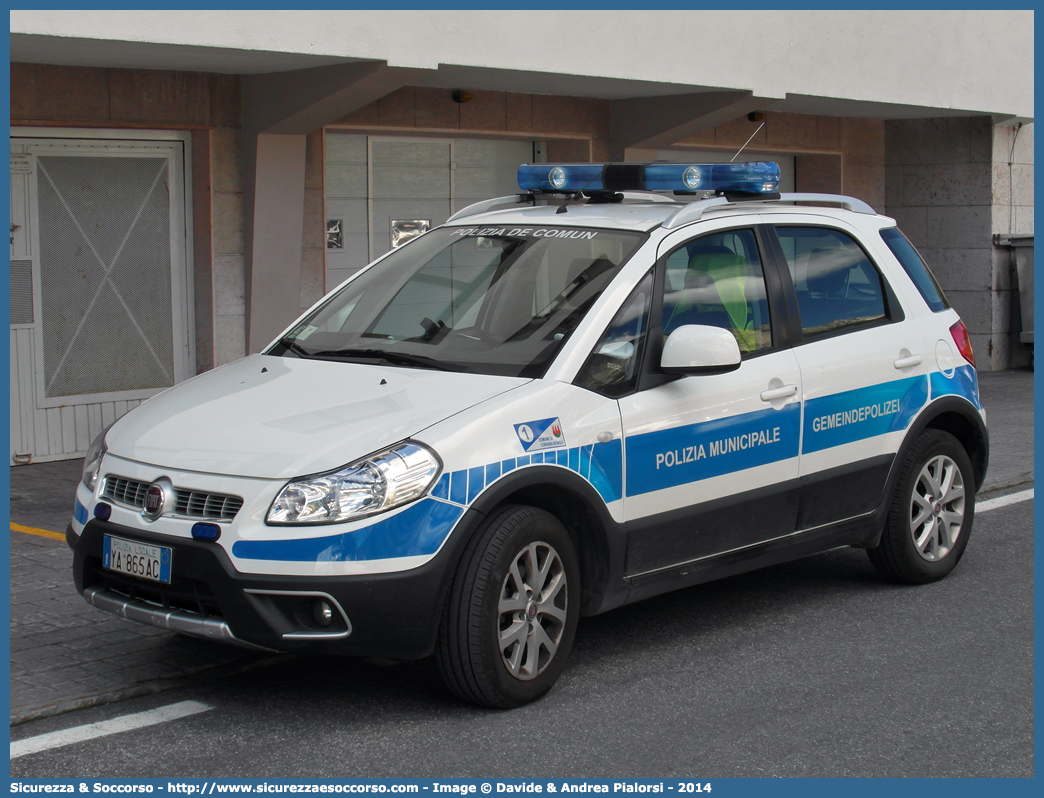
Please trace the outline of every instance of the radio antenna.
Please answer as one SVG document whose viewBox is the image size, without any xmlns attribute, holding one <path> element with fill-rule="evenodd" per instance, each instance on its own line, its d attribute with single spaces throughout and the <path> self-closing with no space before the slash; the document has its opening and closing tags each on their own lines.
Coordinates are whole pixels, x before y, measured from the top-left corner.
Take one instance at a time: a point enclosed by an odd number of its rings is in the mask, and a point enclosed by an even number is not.
<svg viewBox="0 0 1044 798">
<path fill-rule="evenodd" d="M 750 137 L 748 139 L 740 148 L 730 161 L 730 163 L 734 162 L 739 155 L 743 150 L 764 126 L 765 122 L 763 121 Z"/>
</svg>

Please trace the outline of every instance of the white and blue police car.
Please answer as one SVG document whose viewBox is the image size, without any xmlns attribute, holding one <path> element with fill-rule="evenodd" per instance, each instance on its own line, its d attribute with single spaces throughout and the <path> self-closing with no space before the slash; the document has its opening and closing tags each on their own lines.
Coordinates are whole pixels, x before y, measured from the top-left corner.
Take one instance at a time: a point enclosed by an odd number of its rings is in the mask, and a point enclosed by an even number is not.
<svg viewBox="0 0 1044 798">
<path fill-rule="evenodd" d="M 887 579 L 918 584 L 945 577 L 965 552 L 988 459 L 988 438 L 968 332 L 907 237 L 858 198 L 779 193 L 776 164 L 526 164 L 519 169 L 520 194 L 475 204 L 380 259 L 328 294 L 261 353 L 203 374 L 148 400 L 97 438 L 86 459 L 70 529 L 76 588 L 96 608 L 177 632 L 268 651 L 319 651 L 412 660 L 433 654 L 448 686 L 463 699 L 495 707 L 519 706 L 548 692 L 563 669 L 580 619 L 654 595 L 842 546 L 861 547 Z"/>
</svg>

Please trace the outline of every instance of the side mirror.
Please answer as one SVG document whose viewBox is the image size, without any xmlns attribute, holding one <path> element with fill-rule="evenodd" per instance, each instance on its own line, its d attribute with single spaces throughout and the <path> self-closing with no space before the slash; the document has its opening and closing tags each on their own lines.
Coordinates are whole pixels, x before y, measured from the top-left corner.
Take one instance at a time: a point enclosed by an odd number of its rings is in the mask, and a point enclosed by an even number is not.
<svg viewBox="0 0 1044 798">
<path fill-rule="evenodd" d="M 703 325 L 685 325 L 674 330 L 665 341 L 662 352 L 660 366 L 663 371 L 674 374 L 707 374 L 724 373 L 738 369 L 741 363 L 741 354 L 737 341 L 731 332 L 722 328 Z"/>
</svg>

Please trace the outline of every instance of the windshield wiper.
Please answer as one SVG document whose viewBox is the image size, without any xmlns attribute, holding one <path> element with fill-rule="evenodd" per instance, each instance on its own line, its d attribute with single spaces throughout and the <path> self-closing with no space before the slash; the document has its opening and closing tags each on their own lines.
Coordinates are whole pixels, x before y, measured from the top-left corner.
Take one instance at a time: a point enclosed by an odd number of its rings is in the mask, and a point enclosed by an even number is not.
<svg viewBox="0 0 1044 798">
<path fill-rule="evenodd" d="M 466 371 L 464 367 L 454 364 L 445 363 L 429 357 L 398 352 L 391 352 L 379 349 L 351 348 L 334 350 L 325 350 L 310 354 L 314 358 L 338 358 L 353 359 L 360 358 L 381 360 L 395 366 L 416 367 L 438 370 L 459 372 Z"/>
<path fill-rule="evenodd" d="M 310 353 L 294 340 L 288 337 L 280 339 L 278 343 L 302 358 L 306 359 L 310 357 Z"/>
</svg>

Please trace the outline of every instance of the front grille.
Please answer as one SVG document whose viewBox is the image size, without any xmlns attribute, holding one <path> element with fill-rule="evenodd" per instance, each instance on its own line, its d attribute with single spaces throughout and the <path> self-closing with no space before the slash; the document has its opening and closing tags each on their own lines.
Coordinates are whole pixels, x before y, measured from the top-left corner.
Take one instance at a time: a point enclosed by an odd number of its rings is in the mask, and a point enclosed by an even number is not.
<svg viewBox="0 0 1044 798">
<path fill-rule="evenodd" d="M 188 518 L 200 518 L 214 520 L 232 520 L 242 507 L 243 499 L 236 496 L 190 490 L 174 487 L 176 501 L 173 515 Z M 134 509 L 144 508 L 145 495 L 151 483 L 139 481 L 109 474 L 106 479 L 102 497 L 107 498 L 120 505 Z"/>
<path fill-rule="evenodd" d="M 215 494 L 194 491 L 175 489 L 176 495 L 175 514 L 195 518 L 222 519 L 232 519 L 240 509 L 243 503 L 241 498 L 229 495 Z"/>
<path fill-rule="evenodd" d="M 102 494 L 104 498 L 108 498 L 119 504 L 140 509 L 144 506 L 145 493 L 151 483 L 137 481 L 117 476 L 108 476 L 106 479 L 105 488 Z"/>
</svg>

